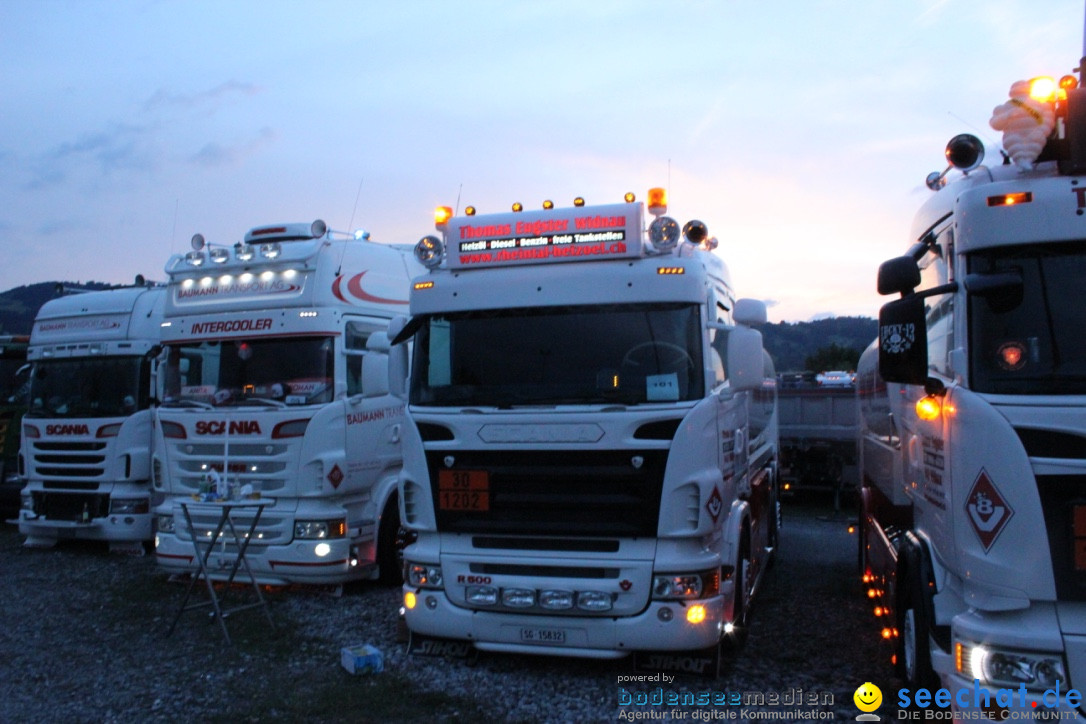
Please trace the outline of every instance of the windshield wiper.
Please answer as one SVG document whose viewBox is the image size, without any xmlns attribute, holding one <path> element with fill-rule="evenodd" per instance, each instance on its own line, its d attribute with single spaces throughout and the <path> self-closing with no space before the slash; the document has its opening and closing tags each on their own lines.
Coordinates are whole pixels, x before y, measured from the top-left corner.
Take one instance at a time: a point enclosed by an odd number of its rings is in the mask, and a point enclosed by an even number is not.
<svg viewBox="0 0 1086 724">
<path fill-rule="evenodd" d="M 252 397 L 238 399 L 234 406 L 243 406 L 249 403 L 258 403 L 262 405 L 279 408 L 283 408 L 287 407 L 286 403 L 281 401 L 268 398 Z"/>
<path fill-rule="evenodd" d="M 162 403 L 162 407 L 185 407 L 209 410 L 214 409 L 214 406 L 209 403 L 207 403 L 195 400 L 183 399 L 176 400 L 167 400 Z"/>
</svg>

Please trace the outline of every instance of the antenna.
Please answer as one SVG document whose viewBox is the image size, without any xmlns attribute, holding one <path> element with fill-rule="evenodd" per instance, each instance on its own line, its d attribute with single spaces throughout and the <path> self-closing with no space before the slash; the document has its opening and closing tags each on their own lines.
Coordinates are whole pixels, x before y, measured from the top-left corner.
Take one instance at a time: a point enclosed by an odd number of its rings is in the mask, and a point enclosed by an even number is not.
<svg viewBox="0 0 1086 724">
<path fill-rule="evenodd" d="M 463 183 L 461 182 L 459 186 L 454 214 L 455 215 L 459 213 L 459 206 L 461 198 Z"/>
<path fill-rule="evenodd" d="M 348 229 L 348 234 L 354 234 L 354 221 L 364 181 L 364 175 L 360 180 L 353 209 L 347 229 Z M 339 276 L 342 270 L 342 265 L 346 250 L 346 244 L 344 244 L 335 274 L 336 278 Z"/>
<path fill-rule="evenodd" d="M 361 192 L 363 185 L 364 177 L 361 177 L 354 205 L 348 226 L 348 232 L 353 234 L 354 227 L 353 223 L 356 214 Z"/>
</svg>

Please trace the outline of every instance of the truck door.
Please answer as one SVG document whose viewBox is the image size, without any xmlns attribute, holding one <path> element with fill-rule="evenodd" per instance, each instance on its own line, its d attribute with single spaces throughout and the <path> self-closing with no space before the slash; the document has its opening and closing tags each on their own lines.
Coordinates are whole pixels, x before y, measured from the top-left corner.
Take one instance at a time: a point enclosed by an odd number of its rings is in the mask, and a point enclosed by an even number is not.
<svg viewBox="0 0 1086 724">
<path fill-rule="evenodd" d="M 400 434 L 403 419 L 403 403 L 387 393 L 387 386 L 383 389 L 368 389 L 363 374 L 363 360 L 366 355 L 383 353 L 365 349 L 371 333 L 384 330 L 388 323 L 376 320 L 354 320 L 347 322 L 344 335 L 347 393 L 346 404 L 346 476 L 350 487 L 368 491 L 370 496 L 377 494 L 383 498 L 385 491 L 375 491 L 371 488 L 382 479 L 392 478 L 401 465 Z"/>
</svg>

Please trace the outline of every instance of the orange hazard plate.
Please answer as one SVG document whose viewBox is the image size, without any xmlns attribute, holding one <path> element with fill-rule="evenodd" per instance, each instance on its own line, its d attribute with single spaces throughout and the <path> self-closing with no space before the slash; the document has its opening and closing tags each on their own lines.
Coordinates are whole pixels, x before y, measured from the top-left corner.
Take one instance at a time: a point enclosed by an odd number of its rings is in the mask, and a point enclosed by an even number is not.
<svg viewBox="0 0 1086 724">
<path fill-rule="evenodd" d="M 438 506 L 440 510 L 451 511 L 465 511 L 484 512 L 489 510 L 489 475 L 487 471 L 471 470 L 440 470 L 438 476 Z"/>
<path fill-rule="evenodd" d="M 1075 569 L 1081 571 L 1086 570 L 1086 505 L 1073 505 L 1072 534 L 1074 538 L 1074 565 Z"/>
</svg>

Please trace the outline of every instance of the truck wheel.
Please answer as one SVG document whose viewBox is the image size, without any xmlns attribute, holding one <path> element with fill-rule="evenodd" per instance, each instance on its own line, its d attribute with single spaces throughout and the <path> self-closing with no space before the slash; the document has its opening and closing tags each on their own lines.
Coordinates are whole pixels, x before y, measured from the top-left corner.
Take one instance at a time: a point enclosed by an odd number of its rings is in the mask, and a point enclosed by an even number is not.
<svg viewBox="0 0 1086 724">
<path fill-rule="evenodd" d="M 935 689 L 939 682 L 932 667 L 930 638 L 933 611 L 927 585 L 929 578 L 925 573 L 926 568 L 923 563 L 922 553 L 913 546 L 908 546 L 903 551 L 897 574 L 898 586 L 897 621 L 899 634 L 897 650 L 897 665 L 899 676 L 915 690 L 919 688 Z"/>
<path fill-rule="evenodd" d="M 750 568 L 750 550 L 749 533 L 744 531 L 734 573 L 734 589 L 732 613 L 733 630 L 729 633 L 724 634 L 721 640 L 721 651 L 725 654 L 735 654 L 744 648 L 748 633 L 749 605 L 747 590 L 749 584 Z"/>
<path fill-rule="evenodd" d="M 398 503 L 397 497 L 394 493 L 386 505 L 379 524 L 377 540 L 377 561 L 379 568 L 379 579 L 381 583 L 392 585 L 403 584 L 400 550 L 398 545 L 400 522 Z"/>
</svg>

